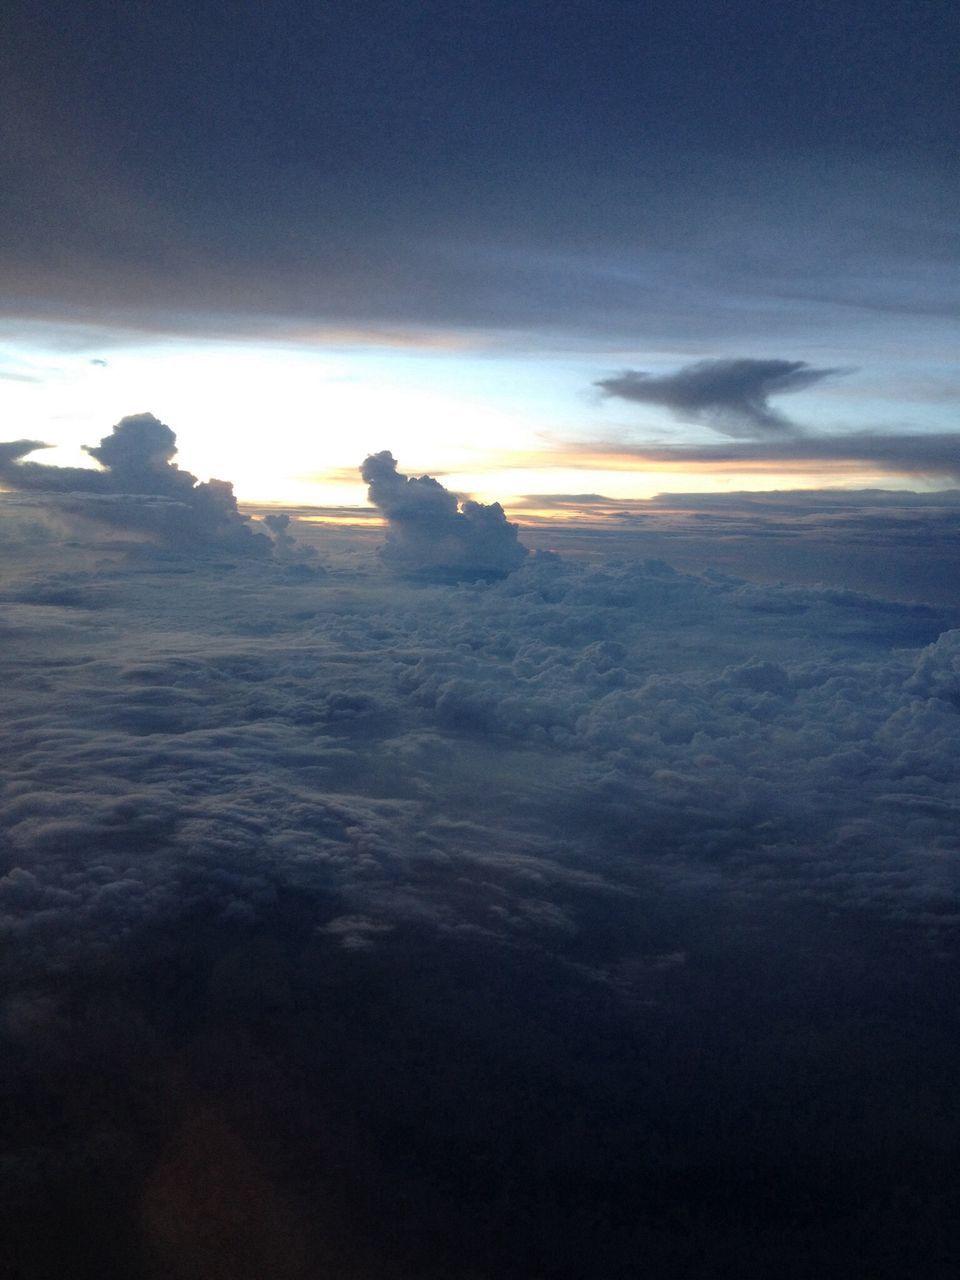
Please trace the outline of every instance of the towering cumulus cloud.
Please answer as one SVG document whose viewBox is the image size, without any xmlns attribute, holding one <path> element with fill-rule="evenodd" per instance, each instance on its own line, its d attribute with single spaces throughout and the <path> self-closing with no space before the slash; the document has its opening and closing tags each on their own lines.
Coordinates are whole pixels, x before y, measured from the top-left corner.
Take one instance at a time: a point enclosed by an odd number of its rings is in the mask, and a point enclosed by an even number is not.
<svg viewBox="0 0 960 1280">
<path fill-rule="evenodd" d="M 487 505 L 470 500 L 462 501 L 431 476 L 409 477 L 397 472 L 397 462 L 388 450 L 366 457 L 360 472 L 368 487 L 369 500 L 386 516 L 389 528 L 382 556 L 385 562 L 406 572 L 437 572 L 454 575 L 501 576 L 519 567 L 528 551 L 518 541 L 518 527 L 507 520 L 499 502 Z"/>
<path fill-rule="evenodd" d="M 60 494 L 83 500 L 82 514 L 110 524 L 149 534 L 179 548 L 218 547 L 257 555 L 269 550 L 269 539 L 252 532 L 247 519 L 239 514 L 231 483 L 215 479 L 203 483 L 172 461 L 177 452 L 175 431 L 149 413 L 124 417 L 97 446 L 86 446 L 84 451 L 99 463 L 101 470 L 52 466 L 20 459 L 44 445 L 29 440 L 0 445 L 0 483 L 16 490 L 48 494 Z"/>
</svg>

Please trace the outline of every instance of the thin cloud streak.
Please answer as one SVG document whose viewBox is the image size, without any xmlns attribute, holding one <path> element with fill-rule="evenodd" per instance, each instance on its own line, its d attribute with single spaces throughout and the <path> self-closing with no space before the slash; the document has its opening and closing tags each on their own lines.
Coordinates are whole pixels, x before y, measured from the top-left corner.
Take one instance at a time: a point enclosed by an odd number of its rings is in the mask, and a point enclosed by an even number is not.
<svg viewBox="0 0 960 1280">
<path fill-rule="evenodd" d="M 909 434 L 862 431 L 832 435 L 802 436 L 786 439 L 674 446 L 662 446 L 640 443 L 633 445 L 621 441 L 568 446 L 564 465 L 575 465 L 578 455 L 583 469 L 598 467 L 631 469 L 642 465 L 656 469 L 739 469 L 751 471 L 829 469 L 860 465 L 877 468 L 877 472 L 960 480 L 960 433 Z"/>
</svg>

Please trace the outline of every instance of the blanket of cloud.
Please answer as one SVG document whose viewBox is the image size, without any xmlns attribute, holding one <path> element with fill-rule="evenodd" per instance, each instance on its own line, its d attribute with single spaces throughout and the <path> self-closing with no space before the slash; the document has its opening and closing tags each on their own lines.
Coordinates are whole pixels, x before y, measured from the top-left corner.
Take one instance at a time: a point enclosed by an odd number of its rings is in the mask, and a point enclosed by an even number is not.
<svg viewBox="0 0 960 1280">
<path fill-rule="evenodd" d="M 296 577 L 270 559 L 201 560 L 171 551 L 102 556 L 50 527 L 46 542 L 10 541 L 2 566 L 2 1062 L 4 1256 L 17 1277 L 460 1277 L 937 1276 L 954 1274 L 960 1246 L 960 1130 L 954 1096 L 958 1069 L 960 612 L 823 588 L 750 584 L 722 574 L 682 574 L 661 561 L 579 562 L 539 552 L 502 580 L 447 584 L 399 579 L 373 556 L 328 558 L 326 576 Z"/>
<path fill-rule="evenodd" d="M 960 490 L 914 491 L 834 489 L 707 494 L 667 494 L 644 500 L 614 499 L 595 494 L 535 494 L 513 503 L 524 524 L 524 539 L 533 547 L 548 547 L 579 558 L 601 561 L 612 556 L 664 558 L 676 567 L 699 572 L 711 567 L 755 581 L 823 584 L 897 600 L 960 607 Z"/>
</svg>

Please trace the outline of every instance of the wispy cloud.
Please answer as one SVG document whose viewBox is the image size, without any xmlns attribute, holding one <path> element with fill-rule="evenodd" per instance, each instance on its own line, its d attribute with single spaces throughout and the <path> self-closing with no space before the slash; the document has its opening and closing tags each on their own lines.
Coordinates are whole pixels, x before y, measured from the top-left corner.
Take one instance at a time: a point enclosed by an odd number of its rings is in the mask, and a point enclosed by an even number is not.
<svg viewBox="0 0 960 1280">
<path fill-rule="evenodd" d="M 822 468 L 831 470 L 848 465 L 867 466 L 879 472 L 960 481 L 960 432 L 922 433 L 886 433 L 866 430 L 846 433 L 815 435 L 789 435 L 783 438 L 667 446 L 639 443 L 632 445 L 623 441 L 585 445 L 582 450 L 569 445 L 570 457 L 580 456 L 582 466 L 675 468 L 684 469 L 692 467 L 756 471 Z"/>
</svg>

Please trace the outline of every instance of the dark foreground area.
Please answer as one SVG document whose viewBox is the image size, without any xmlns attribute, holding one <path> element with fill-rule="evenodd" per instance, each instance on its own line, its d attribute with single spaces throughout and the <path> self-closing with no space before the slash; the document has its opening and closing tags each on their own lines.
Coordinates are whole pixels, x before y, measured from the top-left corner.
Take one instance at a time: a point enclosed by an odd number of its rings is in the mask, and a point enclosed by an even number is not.
<svg viewBox="0 0 960 1280">
<path fill-rule="evenodd" d="M 4 1059 L 3 1086 L 19 1188 L 2 1205 L 7 1274 L 32 1280 L 60 1277 L 465 1277 L 948 1276 L 960 1261 L 960 1196 L 955 1089 L 959 1052 L 955 959 L 920 954 L 910 932 L 861 922 L 843 933 L 822 913 L 787 912 L 778 920 L 726 922 L 704 909 L 652 924 L 640 905 L 598 920 L 565 964 L 492 949 L 476 938 L 445 944 L 411 927 L 374 952 L 345 950 L 315 927 L 321 903 L 281 891 L 257 925 L 217 921 L 199 908 L 136 940 L 98 968 L 20 995 L 8 1012 L 19 1043 Z M 709 964 L 709 977 L 690 982 L 676 953 L 658 954 L 626 1000 L 590 979 L 590 963 L 626 928 L 656 946 L 684 944 Z M 723 936 L 738 922 L 737 943 Z"/>
</svg>

